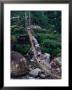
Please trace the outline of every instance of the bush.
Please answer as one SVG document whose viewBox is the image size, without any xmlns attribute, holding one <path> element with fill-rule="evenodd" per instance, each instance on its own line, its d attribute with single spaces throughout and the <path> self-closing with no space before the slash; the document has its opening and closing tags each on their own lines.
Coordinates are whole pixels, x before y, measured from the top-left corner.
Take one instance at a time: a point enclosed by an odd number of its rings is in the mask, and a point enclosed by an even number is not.
<svg viewBox="0 0 72 90">
<path fill-rule="evenodd" d="M 30 45 L 24 45 L 16 44 L 16 51 L 17 51 L 24 55 L 25 54 L 27 53 L 30 48 Z"/>
<path fill-rule="evenodd" d="M 42 45 L 42 51 L 45 52 L 49 53 L 54 56 L 58 56 L 56 55 L 61 52 L 61 43 L 54 40 L 46 39 L 46 41 L 45 39 L 41 45 Z"/>
</svg>

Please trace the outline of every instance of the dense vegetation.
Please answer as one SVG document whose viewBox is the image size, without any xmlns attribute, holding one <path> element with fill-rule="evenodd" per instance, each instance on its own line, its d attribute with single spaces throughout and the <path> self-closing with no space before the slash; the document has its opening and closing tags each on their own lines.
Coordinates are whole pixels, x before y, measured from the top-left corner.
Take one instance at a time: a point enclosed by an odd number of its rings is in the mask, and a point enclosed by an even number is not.
<svg viewBox="0 0 72 90">
<path fill-rule="evenodd" d="M 42 52 L 46 52 L 52 54 L 50 55 L 57 56 L 60 52 L 61 54 L 61 11 L 31 11 L 31 24 L 39 25 L 39 26 L 43 29 L 34 31 L 34 34 L 38 41 L 41 47 Z M 27 42 L 23 42 L 23 44 L 19 43 L 17 40 L 20 35 L 26 35 L 27 37 L 27 32 L 25 30 L 25 20 L 24 15 L 25 17 L 25 12 L 23 11 L 11 11 L 11 18 L 14 17 L 19 17 L 17 16 L 21 17 L 18 19 L 14 18 L 16 19 L 11 19 L 11 36 L 15 37 L 13 38 L 16 39 L 15 46 L 15 48 L 12 48 L 17 51 L 18 51 L 24 55 L 27 53 L 31 46 L 30 45 L 29 41 Z"/>
</svg>

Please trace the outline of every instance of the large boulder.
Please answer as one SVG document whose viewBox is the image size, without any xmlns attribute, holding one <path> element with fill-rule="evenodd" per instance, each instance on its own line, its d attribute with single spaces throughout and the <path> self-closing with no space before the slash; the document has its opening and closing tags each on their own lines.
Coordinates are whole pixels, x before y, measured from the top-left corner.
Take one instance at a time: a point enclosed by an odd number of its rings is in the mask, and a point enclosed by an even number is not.
<svg viewBox="0 0 72 90">
<path fill-rule="evenodd" d="M 24 56 L 19 53 L 14 51 L 11 51 L 11 75 L 14 76 L 18 76 L 27 74 L 29 71 L 29 70 L 26 59 L 23 57 Z"/>
</svg>

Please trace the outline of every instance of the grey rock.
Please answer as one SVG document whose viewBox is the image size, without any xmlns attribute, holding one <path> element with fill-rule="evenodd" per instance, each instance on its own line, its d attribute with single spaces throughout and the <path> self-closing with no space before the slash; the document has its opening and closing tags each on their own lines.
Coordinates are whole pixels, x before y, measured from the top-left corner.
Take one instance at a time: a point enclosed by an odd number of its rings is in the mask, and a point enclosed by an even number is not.
<svg viewBox="0 0 72 90">
<path fill-rule="evenodd" d="M 30 77 L 27 79 L 36 79 L 34 77 Z"/>
<path fill-rule="evenodd" d="M 39 73 L 40 71 L 41 73 L 41 69 L 37 68 L 32 70 L 28 73 L 34 77 L 37 77 Z"/>
<path fill-rule="evenodd" d="M 44 56 L 43 54 L 45 62 L 48 63 L 50 62 L 50 54 L 48 53 L 44 53 Z"/>
<path fill-rule="evenodd" d="M 33 58 L 29 61 L 34 62 L 34 59 Z"/>
<path fill-rule="evenodd" d="M 57 63 L 57 64 L 61 66 L 61 57 L 56 57 L 55 60 Z"/>
<path fill-rule="evenodd" d="M 45 79 L 46 75 L 42 74 L 38 75 L 41 77 L 39 78 Z"/>
<path fill-rule="evenodd" d="M 11 75 L 13 76 L 17 76 L 26 75 L 29 71 L 29 67 L 28 67 L 26 58 L 18 52 L 14 51 L 11 51 Z"/>
</svg>

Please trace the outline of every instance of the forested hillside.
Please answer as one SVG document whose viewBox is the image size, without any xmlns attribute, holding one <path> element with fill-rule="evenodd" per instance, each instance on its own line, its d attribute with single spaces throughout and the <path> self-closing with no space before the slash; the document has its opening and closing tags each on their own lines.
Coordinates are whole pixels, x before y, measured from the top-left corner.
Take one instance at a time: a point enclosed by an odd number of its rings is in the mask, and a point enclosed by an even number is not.
<svg viewBox="0 0 72 90">
<path fill-rule="evenodd" d="M 42 52 L 46 52 L 51 54 L 53 56 L 59 56 L 57 55 L 61 53 L 61 11 L 31 11 L 31 24 L 34 25 L 38 25 L 42 28 L 40 30 L 36 29 L 38 30 L 34 30 L 34 32 L 33 32 L 35 37 L 36 37 L 41 47 Z M 26 54 L 30 48 L 31 47 L 27 32 L 26 33 L 25 26 L 25 17 L 24 19 L 25 15 L 25 12 L 23 11 L 11 11 L 11 32 L 12 42 L 14 42 L 12 49 L 16 51 L 19 51 L 21 54 L 26 55 Z M 21 42 L 20 37 L 25 37 L 25 38 L 24 40 L 23 38 Z M 15 18 L 16 17 L 18 18 Z"/>
</svg>

